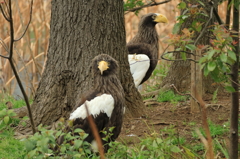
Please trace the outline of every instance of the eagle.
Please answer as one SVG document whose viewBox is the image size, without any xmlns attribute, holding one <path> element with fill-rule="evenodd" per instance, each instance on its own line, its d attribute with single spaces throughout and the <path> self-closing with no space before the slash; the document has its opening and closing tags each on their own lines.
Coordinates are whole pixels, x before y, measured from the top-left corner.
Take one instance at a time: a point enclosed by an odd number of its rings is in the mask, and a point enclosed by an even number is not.
<svg viewBox="0 0 240 159">
<path fill-rule="evenodd" d="M 93 75 L 93 88 L 83 97 L 79 104 L 75 107 L 70 115 L 69 120 L 73 121 L 73 129 L 80 128 L 85 131 L 88 135 L 85 141 L 91 143 L 93 152 L 98 152 L 98 148 L 89 124 L 87 117 L 87 111 L 85 107 L 86 105 L 90 116 L 91 115 L 96 125 L 99 132 L 100 137 L 103 138 L 106 136 L 103 131 L 109 132 L 109 129 L 114 127 L 113 132 L 112 130 L 112 135 L 108 141 L 102 140 L 104 147 L 105 153 L 109 148 L 108 142 L 115 140 L 120 134 L 123 120 L 123 116 L 125 108 L 125 104 L 124 91 L 120 82 L 118 78 L 118 67 L 119 69 L 118 63 L 115 59 L 110 56 L 106 54 L 102 54 L 95 57 L 92 61 L 91 67 Z"/>
<path fill-rule="evenodd" d="M 149 13 L 145 15 L 141 17 L 141 19 L 138 26 L 138 31 L 136 35 L 127 43 L 127 48 L 129 52 L 128 59 L 130 66 L 130 70 L 134 80 L 135 86 L 137 87 L 149 79 L 149 78 L 156 67 L 158 60 L 158 51 L 159 47 L 158 40 L 158 35 L 155 26 L 158 23 L 167 23 L 168 19 L 163 15 L 158 13 Z"/>
</svg>

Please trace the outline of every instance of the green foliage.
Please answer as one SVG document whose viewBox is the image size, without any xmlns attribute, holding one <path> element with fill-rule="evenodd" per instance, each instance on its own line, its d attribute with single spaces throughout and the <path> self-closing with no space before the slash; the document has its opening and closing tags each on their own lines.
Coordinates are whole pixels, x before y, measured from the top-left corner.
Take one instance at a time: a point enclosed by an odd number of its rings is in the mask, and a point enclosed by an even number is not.
<svg viewBox="0 0 240 159">
<path fill-rule="evenodd" d="M 200 33 L 207 30 L 203 30 L 203 27 L 207 22 L 200 17 L 208 17 L 204 8 L 204 4 L 198 0 L 197 3 L 191 4 L 191 1 L 189 1 L 188 5 L 182 1 L 178 4 L 178 9 L 182 10 L 182 14 L 177 17 L 177 22 L 174 26 L 172 32 L 173 33 L 168 40 L 169 44 L 175 46 L 175 51 L 179 52 L 183 60 L 187 59 L 186 53 L 189 49 L 192 53 L 199 52 L 204 53 L 202 57 L 200 58 L 199 63 L 204 74 L 206 76 L 210 75 L 212 79 L 216 82 L 224 84 L 227 91 L 232 92 L 236 91 L 228 83 L 228 78 L 227 74 L 231 73 L 230 66 L 236 62 L 237 56 L 235 52 L 235 45 L 237 45 L 237 42 L 233 40 L 234 34 L 227 30 L 224 25 L 215 24 L 207 27 L 208 31 L 212 32 L 212 36 L 210 41 L 210 45 L 199 45 L 195 46 L 195 41 L 192 40 L 198 35 L 202 35 Z M 180 31 L 182 24 L 187 20 L 191 23 L 188 28 L 184 28 Z M 191 8 L 187 6 L 192 5 Z"/>
<path fill-rule="evenodd" d="M 208 50 L 207 51 L 206 53 L 200 60 L 201 67 L 204 71 L 204 75 L 206 76 L 210 74 L 211 77 L 217 82 L 225 82 L 227 81 L 227 77 L 225 75 L 226 73 L 230 73 L 230 69 L 229 65 L 232 65 L 236 60 L 236 56 L 234 52 L 234 48 L 235 42 L 234 42 L 232 37 L 228 31 L 221 25 L 215 25 L 213 30 L 212 31 L 214 36 L 214 40 L 211 40 L 210 42 L 212 46 L 208 46 L 204 48 Z"/>
<path fill-rule="evenodd" d="M 140 7 L 140 6 L 144 5 L 144 4 L 143 0 L 127 0 L 126 2 L 125 0 L 124 7 L 124 11 L 126 11 L 132 9 L 136 7 Z M 135 14 L 139 14 L 137 13 L 141 10 L 139 10 L 135 12 Z"/>
<path fill-rule="evenodd" d="M 88 135 L 82 130 L 81 129 L 77 129 L 72 132 L 65 133 L 61 130 L 48 130 L 43 127 L 40 125 L 38 128 L 39 132 L 35 133 L 32 137 L 29 138 L 24 140 L 26 153 L 25 158 L 45 158 L 49 157 L 60 158 L 85 158 L 90 157 L 95 155 L 91 153 L 90 147 L 90 144 L 84 140 Z M 63 144 L 59 145 L 57 143 L 57 139 L 61 137 L 64 136 Z M 59 122 L 59 128 L 63 126 L 63 124 Z M 80 135 L 74 135 L 74 133 L 78 133 Z"/>
<path fill-rule="evenodd" d="M 4 109 L 5 107 L 6 109 L 6 103 L 9 102 L 12 104 L 12 108 L 18 108 L 22 107 L 26 105 L 24 100 L 23 99 L 17 100 L 15 99 L 11 96 L 7 94 L 0 94 L 0 110 Z M 32 101 L 31 99 L 30 104 Z"/>
<path fill-rule="evenodd" d="M 209 120 L 208 122 L 210 131 L 212 137 L 215 137 L 226 134 L 229 130 L 230 129 L 226 127 L 226 124 L 222 125 L 218 125 L 213 123 L 213 122 Z M 192 134 L 194 138 L 199 138 L 196 132 L 194 130 Z M 200 132 L 204 135 L 202 136 L 206 137 L 205 132 L 202 127 L 200 130 Z"/>
<path fill-rule="evenodd" d="M 169 69 L 170 64 L 162 62 L 163 63 L 159 63 L 154 70 L 151 77 L 150 76 L 151 81 L 153 78 L 156 83 L 154 83 L 154 85 L 149 84 L 151 83 L 147 84 L 146 92 L 149 92 L 154 91 L 160 88 L 159 87 L 159 86 L 161 82 L 167 74 Z M 169 55 L 168 58 L 171 58 Z"/>
<path fill-rule="evenodd" d="M 140 137 L 140 143 L 136 145 L 133 146 L 135 147 L 129 147 L 124 144 L 122 144 L 118 142 L 113 142 L 111 143 L 111 147 L 108 152 L 107 157 L 108 158 L 139 158 L 137 159 L 144 158 L 157 159 L 178 158 L 182 156 L 189 156 L 186 154 L 183 153 L 185 152 L 181 149 L 181 145 L 185 143 L 185 139 L 181 138 L 178 138 L 178 136 L 176 136 L 176 132 L 174 128 L 172 127 L 167 127 L 169 128 L 164 128 L 160 133 L 160 134 L 154 133 L 146 138 L 142 139 Z M 161 137 L 161 134 L 160 136 L 161 133 L 168 134 L 168 137 Z M 191 150 L 188 151 L 191 152 Z"/>
<path fill-rule="evenodd" d="M 171 89 L 170 91 L 162 92 L 159 93 L 157 100 L 159 102 L 171 102 L 175 103 L 180 101 L 184 101 L 188 98 L 186 96 L 182 96 L 175 94 Z"/>
<path fill-rule="evenodd" d="M 0 111 L 0 131 L 6 131 L 10 130 L 11 126 L 18 123 L 20 121 L 15 119 L 14 120 L 14 116 L 16 116 L 16 113 L 12 110 L 7 110 L 5 107 L 4 109 Z"/>
<path fill-rule="evenodd" d="M 12 130 L 8 130 L 8 131 L 1 132 L 0 137 L 0 158 L 7 159 L 14 159 L 18 158 L 24 154 L 24 143 L 21 141 L 14 138 L 14 134 Z"/>
</svg>

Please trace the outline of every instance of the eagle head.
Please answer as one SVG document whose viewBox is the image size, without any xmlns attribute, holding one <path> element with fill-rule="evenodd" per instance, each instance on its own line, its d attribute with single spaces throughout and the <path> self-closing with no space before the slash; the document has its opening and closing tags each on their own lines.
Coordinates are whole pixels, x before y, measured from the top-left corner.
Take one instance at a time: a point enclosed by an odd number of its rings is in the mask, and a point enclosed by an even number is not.
<svg viewBox="0 0 240 159">
<path fill-rule="evenodd" d="M 157 23 L 168 23 L 168 18 L 167 20 L 166 16 L 163 15 L 158 13 L 149 13 L 143 16 L 142 17 L 140 21 L 139 25 L 144 26 L 150 26 L 154 27 Z"/>
<path fill-rule="evenodd" d="M 106 54 L 102 54 L 97 56 L 93 59 L 92 70 L 93 68 L 93 72 L 96 76 L 96 74 L 100 74 L 102 76 L 106 76 L 112 74 L 117 74 L 118 68 L 118 62 L 110 56 Z"/>
</svg>

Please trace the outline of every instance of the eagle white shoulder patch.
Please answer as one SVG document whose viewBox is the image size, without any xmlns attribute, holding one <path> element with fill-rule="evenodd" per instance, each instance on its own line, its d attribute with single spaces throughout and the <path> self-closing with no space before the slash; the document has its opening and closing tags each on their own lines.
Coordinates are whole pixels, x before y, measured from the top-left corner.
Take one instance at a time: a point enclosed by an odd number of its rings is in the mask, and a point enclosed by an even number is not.
<svg viewBox="0 0 240 159">
<path fill-rule="evenodd" d="M 111 95 L 107 94 L 103 94 L 100 96 L 98 96 L 91 100 L 85 102 L 87 106 L 89 113 L 95 117 L 101 113 L 101 112 L 106 113 L 109 118 L 111 117 L 112 112 L 114 108 L 114 99 Z M 70 118 L 68 119 L 72 120 L 78 118 L 86 119 L 87 115 L 86 109 L 84 104 L 83 104 L 77 108 L 74 112 L 70 114 Z"/>
<path fill-rule="evenodd" d="M 135 86 L 138 87 L 144 77 L 145 77 L 146 73 L 148 70 L 150 66 L 150 60 L 148 56 L 144 54 L 129 54 L 128 57 L 129 64 L 130 66 L 130 70 L 134 80 Z"/>
</svg>

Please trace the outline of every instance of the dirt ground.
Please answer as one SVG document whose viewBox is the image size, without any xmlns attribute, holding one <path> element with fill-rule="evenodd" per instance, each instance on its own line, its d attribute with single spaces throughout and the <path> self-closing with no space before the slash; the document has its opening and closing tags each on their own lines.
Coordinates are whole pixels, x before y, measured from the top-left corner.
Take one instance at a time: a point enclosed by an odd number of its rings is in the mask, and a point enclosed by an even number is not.
<svg viewBox="0 0 240 159">
<path fill-rule="evenodd" d="M 200 129 L 202 123 L 201 112 L 196 114 L 192 114 L 190 110 L 190 100 L 184 102 L 180 102 L 176 104 L 173 104 L 169 102 L 156 103 L 155 105 L 146 106 L 147 115 L 139 118 L 129 118 L 124 120 L 122 131 L 118 140 L 122 140 L 128 144 L 132 144 L 139 141 L 138 137 L 143 138 L 152 134 L 153 133 L 159 133 L 162 128 L 167 127 L 173 126 L 177 131 L 180 137 L 184 137 L 187 141 L 189 140 L 193 140 L 192 133 L 191 133 L 194 129 L 194 127 L 199 127 Z M 210 119 L 213 123 L 221 125 L 230 119 L 230 107 L 231 103 L 230 100 L 230 96 L 224 96 L 218 97 L 218 100 L 216 104 L 212 104 L 212 99 L 211 95 L 204 97 L 204 100 L 207 105 L 208 119 Z M 191 125 L 191 123 L 196 123 L 195 126 Z"/>
</svg>

